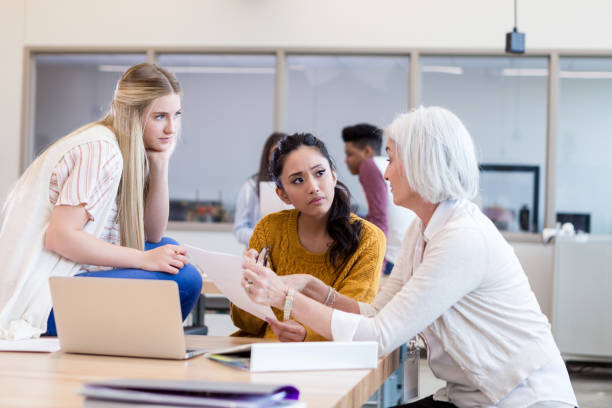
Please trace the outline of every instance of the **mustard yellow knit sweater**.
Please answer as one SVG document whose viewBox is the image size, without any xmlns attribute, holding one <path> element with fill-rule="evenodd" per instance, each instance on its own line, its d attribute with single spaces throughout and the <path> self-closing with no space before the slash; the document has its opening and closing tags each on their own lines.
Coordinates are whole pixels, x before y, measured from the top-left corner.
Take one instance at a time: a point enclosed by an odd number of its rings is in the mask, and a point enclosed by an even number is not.
<svg viewBox="0 0 612 408">
<path fill-rule="evenodd" d="M 385 252 L 386 241 L 383 232 L 373 224 L 351 213 L 351 221 L 360 220 L 363 224 L 359 246 L 340 271 L 335 271 L 329 261 L 327 253 L 316 254 L 308 251 L 300 243 L 297 230 L 298 210 L 286 210 L 265 216 L 257 225 L 249 242 L 249 247 L 259 251 L 266 245 L 270 246 L 269 266 L 279 275 L 307 273 L 330 285 L 340 293 L 358 301 L 370 303 L 378 291 L 379 279 Z M 272 330 L 266 322 L 240 309 L 232 304 L 230 312 L 233 322 L 240 330 L 232 335 L 237 336 L 276 338 Z M 325 340 L 324 338 L 307 327 L 305 341 Z M 282 320 L 283 312 L 273 308 L 278 319 Z"/>
</svg>

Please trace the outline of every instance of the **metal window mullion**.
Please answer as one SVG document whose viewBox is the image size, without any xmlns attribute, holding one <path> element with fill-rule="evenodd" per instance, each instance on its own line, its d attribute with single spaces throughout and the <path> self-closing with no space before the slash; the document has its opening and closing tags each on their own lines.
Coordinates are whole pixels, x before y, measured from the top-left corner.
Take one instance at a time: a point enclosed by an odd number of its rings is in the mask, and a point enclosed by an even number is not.
<svg viewBox="0 0 612 408">
<path fill-rule="evenodd" d="M 285 130 L 285 126 L 287 102 L 287 80 L 288 76 L 287 71 L 287 67 L 286 54 L 284 50 L 277 50 L 276 55 L 275 85 L 274 106 L 274 131 L 281 132 Z"/>
<path fill-rule="evenodd" d="M 155 49 L 147 49 L 146 53 L 147 61 L 147 62 L 156 64 L 157 63 L 159 54 L 157 53 Z"/>
<path fill-rule="evenodd" d="M 416 108 L 421 102 L 421 86 L 420 63 L 420 53 L 417 51 L 413 51 L 410 53 L 409 76 L 409 98 L 408 109 L 410 110 Z"/>
<path fill-rule="evenodd" d="M 557 134 L 557 123 L 559 99 L 559 54 L 553 51 L 549 57 L 548 93 L 547 94 L 547 136 L 546 153 L 546 183 L 545 206 L 545 222 L 544 227 L 551 228 L 556 225 L 556 210 L 557 156 L 557 145 L 558 141 Z"/>
<path fill-rule="evenodd" d="M 35 125 L 36 87 L 36 63 L 34 54 L 28 49 L 24 49 L 23 77 L 22 92 L 23 97 L 22 104 L 22 117 L 21 160 L 19 164 L 19 175 L 23 173 L 32 161 L 36 153 L 34 150 L 35 142 Z"/>
</svg>

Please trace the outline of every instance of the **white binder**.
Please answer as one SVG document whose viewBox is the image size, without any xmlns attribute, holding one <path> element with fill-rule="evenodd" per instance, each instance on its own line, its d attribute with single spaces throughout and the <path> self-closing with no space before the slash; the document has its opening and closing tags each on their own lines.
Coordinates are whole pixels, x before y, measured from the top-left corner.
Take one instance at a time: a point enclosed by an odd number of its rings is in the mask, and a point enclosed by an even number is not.
<svg viewBox="0 0 612 408">
<path fill-rule="evenodd" d="M 328 370 L 357 369 L 371 369 L 377 367 L 378 359 L 378 343 L 369 341 L 365 342 L 339 342 L 328 341 L 324 342 L 278 343 L 254 343 L 211 352 L 206 354 L 207 358 L 226 364 L 254 372 L 283 371 Z"/>
</svg>

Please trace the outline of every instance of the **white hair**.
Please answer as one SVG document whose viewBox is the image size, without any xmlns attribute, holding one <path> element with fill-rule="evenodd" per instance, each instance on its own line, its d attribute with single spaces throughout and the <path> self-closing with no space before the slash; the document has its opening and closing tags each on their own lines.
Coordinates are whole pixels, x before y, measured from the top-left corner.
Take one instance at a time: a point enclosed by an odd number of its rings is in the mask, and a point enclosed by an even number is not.
<svg viewBox="0 0 612 408">
<path fill-rule="evenodd" d="M 473 199 L 478 195 L 479 170 L 472 138 L 459 118 L 451 112 L 441 107 L 422 107 L 398 116 L 385 130 L 386 136 L 395 142 L 410 188 L 428 202 L 437 203 L 451 199 Z"/>
</svg>

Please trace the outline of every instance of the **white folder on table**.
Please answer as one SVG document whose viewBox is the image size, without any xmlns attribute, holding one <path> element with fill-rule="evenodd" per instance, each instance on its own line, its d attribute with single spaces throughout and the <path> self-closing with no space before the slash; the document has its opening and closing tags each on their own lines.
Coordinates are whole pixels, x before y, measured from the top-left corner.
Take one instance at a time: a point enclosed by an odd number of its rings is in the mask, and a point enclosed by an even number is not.
<svg viewBox="0 0 612 408">
<path fill-rule="evenodd" d="M 211 352 L 206 354 L 207 357 L 216 361 L 253 372 L 284 371 L 326 370 L 361 369 L 367 369 L 376 368 L 378 363 L 378 344 L 372 341 L 356 342 L 342 342 L 324 341 L 321 342 L 254 343 Z"/>
</svg>

